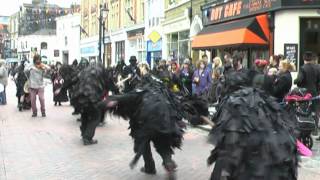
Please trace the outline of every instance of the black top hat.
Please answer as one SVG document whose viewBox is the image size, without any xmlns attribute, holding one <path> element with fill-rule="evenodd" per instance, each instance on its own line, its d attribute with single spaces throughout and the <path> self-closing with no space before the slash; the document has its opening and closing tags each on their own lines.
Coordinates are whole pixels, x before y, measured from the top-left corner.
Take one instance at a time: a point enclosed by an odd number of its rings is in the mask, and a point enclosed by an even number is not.
<svg viewBox="0 0 320 180">
<path fill-rule="evenodd" d="M 131 56 L 129 60 L 129 62 L 134 62 L 132 61 L 136 62 L 137 61 L 136 56 Z"/>
</svg>

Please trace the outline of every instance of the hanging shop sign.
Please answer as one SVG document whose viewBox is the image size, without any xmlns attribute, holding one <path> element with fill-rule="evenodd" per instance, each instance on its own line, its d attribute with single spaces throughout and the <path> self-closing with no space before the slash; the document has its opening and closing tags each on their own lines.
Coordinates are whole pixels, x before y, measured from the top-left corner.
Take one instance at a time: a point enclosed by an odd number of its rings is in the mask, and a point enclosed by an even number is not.
<svg viewBox="0 0 320 180">
<path fill-rule="evenodd" d="M 223 22 L 232 20 L 264 13 L 280 9 L 297 8 L 315 8 L 320 7 L 320 0 L 232 0 L 234 1 L 229 1 L 225 3 L 213 3 L 206 5 L 202 7 L 203 19 L 204 25 L 209 25 Z"/>
<path fill-rule="evenodd" d="M 289 60 L 290 62 L 295 63 L 297 62 L 298 56 L 298 44 L 284 44 L 284 54 L 285 58 Z"/>
</svg>

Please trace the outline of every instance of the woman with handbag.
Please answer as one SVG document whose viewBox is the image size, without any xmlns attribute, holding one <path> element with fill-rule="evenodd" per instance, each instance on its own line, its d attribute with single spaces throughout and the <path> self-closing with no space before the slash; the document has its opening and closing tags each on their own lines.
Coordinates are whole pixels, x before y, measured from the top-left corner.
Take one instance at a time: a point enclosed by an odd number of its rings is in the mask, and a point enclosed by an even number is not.
<svg viewBox="0 0 320 180">
<path fill-rule="evenodd" d="M 212 79 L 210 69 L 209 71 L 207 67 L 206 69 L 206 62 L 202 60 L 200 60 L 197 65 L 197 68 L 193 75 L 193 77 L 194 93 L 192 94 L 201 95 L 207 95 L 210 89 L 212 83 Z"/>
</svg>

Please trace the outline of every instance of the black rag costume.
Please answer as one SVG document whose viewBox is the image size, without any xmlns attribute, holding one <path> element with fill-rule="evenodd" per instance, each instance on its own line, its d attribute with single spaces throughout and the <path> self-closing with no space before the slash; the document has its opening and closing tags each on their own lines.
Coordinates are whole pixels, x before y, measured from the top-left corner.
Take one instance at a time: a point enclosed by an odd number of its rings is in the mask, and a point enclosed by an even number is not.
<svg viewBox="0 0 320 180">
<path fill-rule="evenodd" d="M 20 65 L 15 69 L 14 74 L 13 76 L 17 76 L 16 77 L 15 81 L 17 90 L 16 92 L 16 96 L 18 100 L 18 107 L 20 111 L 23 109 L 29 109 L 31 108 L 31 104 L 30 97 L 29 93 L 25 92 L 24 87 L 27 81 L 28 80 L 26 75 L 24 71 L 25 67 L 24 62 L 26 61 L 22 61 Z M 24 97 L 23 99 L 20 97 Z M 18 75 L 15 75 L 16 74 Z"/>
<path fill-rule="evenodd" d="M 55 70 L 52 75 L 51 78 L 53 86 L 53 92 L 54 92 L 58 89 L 62 88 L 64 83 L 64 80 L 61 74 L 60 70 Z M 67 90 L 66 89 L 62 89 L 58 94 L 54 94 L 53 99 L 53 100 L 56 104 L 58 101 L 60 105 L 61 102 L 67 102 L 68 100 Z M 69 73 L 71 73 L 70 71 Z"/>
<path fill-rule="evenodd" d="M 213 120 L 216 126 L 212 128 L 209 137 L 209 142 L 215 146 L 208 160 L 208 164 L 215 164 L 214 169 L 211 176 L 211 180 L 297 180 L 297 175 L 298 157 L 296 145 L 294 117 L 290 116 L 276 101 L 276 100 L 263 91 L 258 89 L 248 87 L 252 77 L 249 72 L 237 72 L 226 77 L 226 83 L 224 91 L 225 96 L 222 100 L 218 107 L 217 112 Z M 240 86 L 243 85 L 247 87 Z"/>
<path fill-rule="evenodd" d="M 148 75 L 143 77 L 142 82 L 136 89 L 126 94 L 113 96 L 109 96 L 109 100 L 117 102 L 117 106 L 114 108 L 109 110 L 118 115 L 129 120 L 131 132 L 130 134 L 134 140 L 134 151 L 136 154 L 130 165 L 133 168 L 142 154 L 145 164 L 142 170 L 146 173 L 151 174 L 156 174 L 155 164 L 151 152 L 150 142 L 153 142 L 156 150 L 161 156 L 163 161 L 163 165 L 170 175 L 172 175 L 176 167 L 176 165 L 172 158 L 174 148 L 180 148 L 182 143 L 184 123 L 182 121 L 182 116 L 174 98 L 170 92 L 161 81 L 154 78 Z"/>
<path fill-rule="evenodd" d="M 94 137 L 96 127 L 104 116 L 104 113 L 101 108 L 98 107 L 99 102 L 101 102 L 111 86 L 112 82 L 110 79 L 110 75 L 107 70 L 106 70 L 99 65 L 95 66 L 90 66 L 85 69 L 80 73 L 79 78 L 76 85 L 77 89 L 74 90 L 72 97 L 72 104 L 81 114 L 81 126 L 80 128 L 83 139 L 85 145 L 92 144 L 93 140 L 93 135 Z"/>
</svg>

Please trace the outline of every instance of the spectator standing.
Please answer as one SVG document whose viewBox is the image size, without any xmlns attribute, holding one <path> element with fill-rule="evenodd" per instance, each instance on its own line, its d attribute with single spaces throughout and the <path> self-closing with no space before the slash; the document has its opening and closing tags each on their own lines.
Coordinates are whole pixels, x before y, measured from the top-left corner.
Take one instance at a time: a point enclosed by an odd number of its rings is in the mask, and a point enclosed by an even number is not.
<svg viewBox="0 0 320 180">
<path fill-rule="evenodd" d="M 194 91 L 195 91 L 194 94 L 199 95 L 206 95 L 211 87 L 212 81 L 211 73 L 210 72 L 207 68 L 207 66 L 204 60 L 200 60 L 197 65 L 197 68 L 193 75 Z"/>
<path fill-rule="evenodd" d="M 277 76 L 273 85 L 273 96 L 277 98 L 278 100 L 278 102 L 282 102 L 284 98 L 289 92 L 291 90 L 292 84 L 292 79 L 291 72 L 295 70 L 295 69 L 294 65 L 287 60 L 281 60 L 279 64 L 279 69 L 278 76 Z"/>
<path fill-rule="evenodd" d="M 215 57 L 213 60 L 214 66 L 212 72 L 212 77 L 213 81 L 218 81 L 218 80 L 223 74 L 224 69 L 223 66 L 222 62 L 220 57 Z"/>
<path fill-rule="evenodd" d="M 180 91 L 181 90 L 180 83 L 179 74 L 180 76 L 178 65 L 176 61 L 172 61 L 171 63 L 170 74 L 170 88 L 172 91 L 172 92 L 176 93 Z"/>
<path fill-rule="evenodd" d="M 319 94 L 319 87 L 318 89 L 320 82 L 320 72 L 317 65 L 315 64 L 314 63 L 313 53 L 311 52 L 306 52 L 303 56 L 304 64 L 300 69 L 297 79 L 293 82 L 298 85 L 297 86 L 302 88 L 306 88 L 308 92 L 312 94 L 312 96 L 318 96 Z M 319 108 L 319 102 L 317 101 L 313 101 L 312 106 L 312 111 L 316 113 L 318 118 L 319 116 L 319 112 L 318 114 Z M 316 118 L 316 123 L 317 127 L 315 133 L 316 134 L 318 134 L 317 131 L 319 120 L 320 119 Z"/>
<path fill-rule="evenodd" d="M 1 93 L 0 96 L 1 100 L 0 102 L 3 106 L 4 105 L 7 103 L 6 98 L 6 87 L 8 83 L 8 71 L 5 65 L 5 60 L 0 59 L 0 83 L 3 87 L 3 92 L 0 92 Z"/>
<path fill-rule="evenodd" d="M 190 66 L 190 61 L 189 59 L 185 59 L 183 63 L 183 65 L 182 69 L 180 73 L 180 79 L 182 84 L 186 90 L 188 90 L 187 94 L 192 94 L 192 80 L 193 72 L 191 67 Z"/>
</svg>

